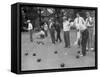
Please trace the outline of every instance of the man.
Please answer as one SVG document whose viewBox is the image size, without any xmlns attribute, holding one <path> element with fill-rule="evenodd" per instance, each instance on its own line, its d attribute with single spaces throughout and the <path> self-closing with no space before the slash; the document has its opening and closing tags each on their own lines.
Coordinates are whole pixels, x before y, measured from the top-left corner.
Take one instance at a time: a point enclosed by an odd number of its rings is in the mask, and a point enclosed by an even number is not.
<svg viewBox="0 0 100 77">
<path fill-rule="evenodd" d="M 45 35 L 47 38 L 48 34 L 48 26 L 46 22 L 44 24 L 44 29 Z"/>
<path fill-rule="evenodd" d="M 41 30 L 37 33 L 34 34 L 38 37 L 38 35 L 40 39 L 44 39 L 45 37 L 45 32 L 41 27 Z"/>
<path fill-rule="evenodd" d="M 28 28 L 23 27 L 25 28 L 24 29 L 28 30 L 30 34 L 30 41 L 33 42 L 33 36 L 32 38 L 33 31 L 33 27 L 31 21 L 32 20 L 27 20 L 28 26 Z"/>
<path fill-rule="evenodd" d="M 70 19 L 69 17 L 67 21 L 67 17 L 64 16 L 63 19 L 63 25 L 64 37 L 65 44 L 65 48 L 70 48 L 70 33 L 69 35 L 70 29 Z"/>
<path fill-rule="evenodd" d="M 77 32 L 77 37 L 75 42 L 74 45 L 78 44 L 79 48 L 80 46 L 80 39 L 81 41 L 80 37 L 81 39 L 80 28 L 81 25 L 85 25 L 85 21 L 84 20 L 80 15 L 78 12 L 76 15 L 76 17 L 73 24 L 76 26 Z"/>
<path fill-rule="evenodd" d="M 60 23 L 57 21 L 56 20 L 55 27 L 57 34 L 56 39 L 57 43 L 59 39 L 60 43 L 62 41 L 61 38 L 60 34 L 61 30 Z"/>
<path fill-rule="evenodd" d="M 50 22 L 49 27 L 51 38 L 53 44 L 55 44 L 55 30 L 53 18 L 52 18 L 48 21 Z"/>
<path fill-rule="evenodd" d="M 81 43 L 82 53 L 83 54 L 79 56 L 86 56 L 86 47 L 88 40 L 89 33 L 86 26 L 85 25 L 81 25 L 80 27 L 81 37 L 82 37 L 81 40 L 82 38 Z"/>
<path fill-rule="evenodd" d="M 93 49 L 95 52 L 95 17 L 93 17 L 93 26 L 94 24 L 93 29 Z"/>
<path fill-rule="evenodd" d="M 89 33 L 88 44 L 88 49 L 87 47 L 88 51 L 89 51 L 93 50 L 92 46 L 93 38 L 93 21 L 92 17 L 91 17 L 89 12 L 86 12 L 86 18 L 87 16 L 86 21 L 86 25 Z"/>
</svg>

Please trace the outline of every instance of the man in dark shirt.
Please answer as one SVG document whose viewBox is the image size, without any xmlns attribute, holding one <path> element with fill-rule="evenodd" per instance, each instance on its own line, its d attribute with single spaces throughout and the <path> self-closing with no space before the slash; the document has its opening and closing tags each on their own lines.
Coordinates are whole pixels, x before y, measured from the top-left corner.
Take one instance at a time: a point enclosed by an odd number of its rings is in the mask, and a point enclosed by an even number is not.
<svg viewBox="0 0 100 77">
<path fill-rule="evenodd" d="M 62 41 L 61 38 L 60 34 L 61 30 L 60 24 L 57 20 L 55 23 L 55 29 L 57 33 L 56 38 L 57 43 L 59 39 L 60 43 Z"/>
<path fill-rule="evenodd" d="M 50 19 L 49 22 L 50 22 L 49 27 L 50 34 L 51 36 L 52 43 L 55 44 L 55 30 L 54 23 L 53 19 Z"/>
</svg>

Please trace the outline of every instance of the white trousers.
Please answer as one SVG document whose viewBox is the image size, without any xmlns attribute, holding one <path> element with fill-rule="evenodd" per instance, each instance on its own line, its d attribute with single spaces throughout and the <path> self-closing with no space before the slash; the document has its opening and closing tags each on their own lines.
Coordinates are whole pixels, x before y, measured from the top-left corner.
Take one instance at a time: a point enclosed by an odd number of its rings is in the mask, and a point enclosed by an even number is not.
<svg viewBox="0 0 100 77">
<path fill-rule="evenodd" d="M 79 30 L 77 33 L 77 35 L 76 40 L 74 44 L 75 45 L 79 44 L 78 43 L 78 39 L 79 40 L 81 35 Z"/>
</svg>

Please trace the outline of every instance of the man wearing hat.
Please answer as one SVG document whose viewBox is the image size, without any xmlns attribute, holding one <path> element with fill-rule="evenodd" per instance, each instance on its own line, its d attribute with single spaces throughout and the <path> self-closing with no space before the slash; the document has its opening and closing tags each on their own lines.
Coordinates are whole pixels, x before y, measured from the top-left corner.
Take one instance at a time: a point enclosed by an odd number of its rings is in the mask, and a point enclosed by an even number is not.
<svg viewBox="0 0 100 77">
<path fill-rule="evenodd" d="M 33 31 L 33 27 L 31 21 L 32 20 L 27 20 L 28 26 L 28 28 L 26 29 L 25 27 L 23 28 L 29 31 L 30 33 L 30 41 L 33 42 L 33 36 L 32 38 Z"/>
<path fill-rule="evenodd" d="M 67 21 L 67 17 L 65 15 L 63 18 L 63 26 L 64 36 L 65 48 L 70 48 L 70 19 L 69 17 Z"/>
</svg>

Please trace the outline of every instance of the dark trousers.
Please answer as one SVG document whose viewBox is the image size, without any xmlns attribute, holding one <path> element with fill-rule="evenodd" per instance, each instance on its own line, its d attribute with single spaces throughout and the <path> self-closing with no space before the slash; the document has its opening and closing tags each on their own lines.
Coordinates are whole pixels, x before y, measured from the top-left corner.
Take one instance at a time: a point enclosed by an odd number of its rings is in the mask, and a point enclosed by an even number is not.
<svg viewBox="0 0 100 77">
<path fill-rule="evenodd" d="M 33 30 L 28 31 L 30 32 L 30 42 L 33 42 L 33 35 L 32 37 L 33 33 Z"/>
<path fill-rule="evenodd" d="M 59 41 L 61 42 L 62 41 L 60 35 L 60 31 L 57 31 L 57 34 L 56 38 L 57 36 L 56 41 L 60 40 Z"/>
<path fill-rule="evenodd" d="M 86 54 L 86 46 L 88 41 L 89 33 L 87 29 L 81 32 L 82 38 L 81 43 L 82 49 L 82 53 L 84 57 Z"/>
<path fill-rule="evenodd" d="M 71 32 L 67 31 L 64 31 L 64 35 L 65 47 L 69 47 L 70 45 L 70 34 L 69 33 Z"/>
<path fill-rule="evenodd" d="M 52 43 L 56 44 L 55 43 L 55 30 L 54 29 L 50 29 L 50 32 Z"/>
</svg>

